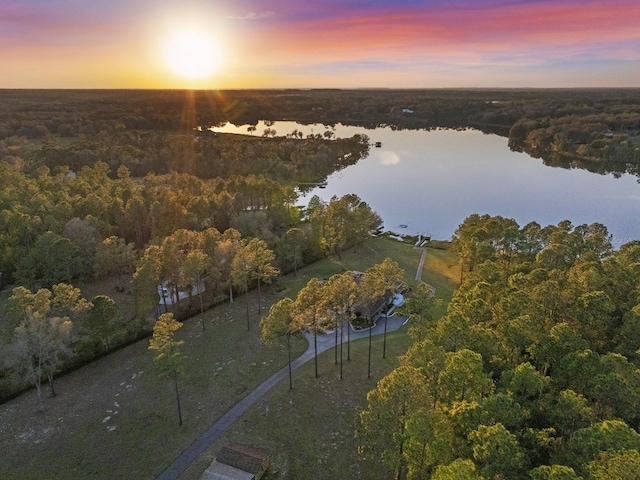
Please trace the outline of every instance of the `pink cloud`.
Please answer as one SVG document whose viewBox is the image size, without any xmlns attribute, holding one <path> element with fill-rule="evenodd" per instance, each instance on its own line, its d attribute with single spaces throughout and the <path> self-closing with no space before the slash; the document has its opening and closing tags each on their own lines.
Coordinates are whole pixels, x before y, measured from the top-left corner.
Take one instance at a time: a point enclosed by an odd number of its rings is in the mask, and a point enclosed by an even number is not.
<svg viewBox="0 0 640 480">
<path fill-rule="evenodd" d="M 312 58 L 318 61 L 345 58 L 396 55 L 400 56 L 421 54 L 435 57 L 450 56 L 465 58 L 473 56 L 508 54 L 512 53 L 516 55 L 540 49 L 546 54 L 559 56 L 585 52 L 593 54 L 596 45 L 611 45 L 624 42 L 636 44 L 635 58 L 640 57 L 640 2 L 625 0 L 603 2 L 593 1 L 578 3 L 556 2 L 514 4 L 487 8 L 480 3 L 471 3 L 443 9 L 418 8 L 391 13 L 364 15 L 351 15 L 337 19 L 310 21 L 281 25 L 281 30 L 270 34 L 277 50 L 290 53 L 299 59 Z M 625 57 L 633 54 L 633 49 L 623 47 Z"/>
<path fill-rule="evenodd" d="M 248 21 L 256 21 L 268 19 L 278 16 L 275 12 L 270 11 L 266 11 L 258 12 L 251 11 L 241 16 L 229 16 L 228 18 L 235 20 Z"/>
<path fill-rule="evenodd" d="M 75 46 L 79 48 L 83 48 L 90 44 L 103 41 L 110 32 L 112 37 L 118 26 L 110 18 L 106 18 L 98 12 L 80 10 L 73 12 L 62 9 L 56 10 L 51 6 L 20 4 L 0 5 L 0 44 L 23 50 L 43 48 L 47 46 Z"/>
</svg>

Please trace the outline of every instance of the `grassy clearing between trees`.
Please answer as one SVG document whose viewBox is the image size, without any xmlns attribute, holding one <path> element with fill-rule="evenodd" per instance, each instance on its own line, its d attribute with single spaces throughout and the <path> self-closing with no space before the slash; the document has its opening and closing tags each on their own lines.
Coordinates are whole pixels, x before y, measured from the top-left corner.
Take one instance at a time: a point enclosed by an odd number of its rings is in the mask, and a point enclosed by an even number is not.
<svg viewBox="0 0 640 480">
<path fill-rule="evenodd" d="M 281 382 L 242 416 L 220 439 L 207 449 L 180 478 L 184 480 L 197 480 L 214 459 L 225 441 L 229 440 L 263 448 L 272 453 L 271 466 L 263 480 L 288 479 L 388 479 L 388 472 L 379 462 L 362 459 L 357 452 L 357 444 L 354 437 L 356 417 L 359 411 L 366 407 L 366 394 L 375 387 L 377 381 L 397 366 L 397 357 L 407 351 L 410 341 L 405 328 L 387 335 L 387 359 L 382 358 L 382 335 L 372 339 L 372 379 L 367 379 L 368 340 L 364 338 L 351 344 L 351 362 L 346 361 L 346 345 L 343 346 L 343 381 L 339 377 L 339 365 L 334 364 L 334 350 L 330 349 L 319 356 L 319 378 L 314 378 L 314 365 L 311 360 L 294 372 L 293 390 L 289 390 L 288 382 Z"/>
<path fill-rule="evenodd" d="M 153 478 L 168 466 L 179 454 L 232 406 L 263 381 L 286 364 L 286 346 L 266 346 L 261 343 L 256 291 L 249 294 L 251 330 L 247 332 L 244 297 L 205 312 L 206 331 L 202 331 L 198 316 L 188 320 L 177 334 L 185 342 L 186 372 L 180 379 L 181 397 L 184 425 L 179 428 L 175 395 L 170 382 L 161 382 L 155 377 L 147 339 L 126 347 L 57 380 L 57 398 L 45 398 L 45 413 L 39 413 L 34 391 L 30 391 L 0 406 L 0 478 L 12 479 L 121 478 Z M 375 478 L 379 467 L 362 461 L 356 455 L 353 433 L 355 415 L 366 404 L 366 393 L 375 386 L 375 382 L 395 366 L 397 356 L 406 350 L 409 341 L 405 328 L 388 336 L 387 360 L 382 359 L 382 338 L 374 338 L 372 360 L 372 378 L 367 380 L 367 340 L 352 344 L 352 361 L 344 366 L 344 380 L 340 382 L 332 349 L 320 356 L 320 379 L 313 378 L 313 361 L 294 372 L 294 390 L 290 393 L 287 382 L 278 385 L 226 432 L 225 437 L 267 448 L 275 455 L 270 478 Z M 270 305 L 284 296 L 294 297 L 311 277 L 325 278 L 348 269 L 365 270 L 387 257 L 394 259 L 405 269 L 407 283 L 414 285 L 420 252 L 405 244 L 385 239 L 373 239 L 344 253 L 342 259 L 328 258 L 280 280 L 277 287 L 264 289 L 262 314 L 266 314 Z M 438 297 L 450 300 L 454 285 L 456 260 L 449 251 L 429 250 L 422 280 L 436 286 Z M 199 478 L 219 448 L 219 441 L 196 461 L 182 478 Z M 297 339 L 293 346 L 296 357 L 308 347 L 305 339 Z"/>
</svg>

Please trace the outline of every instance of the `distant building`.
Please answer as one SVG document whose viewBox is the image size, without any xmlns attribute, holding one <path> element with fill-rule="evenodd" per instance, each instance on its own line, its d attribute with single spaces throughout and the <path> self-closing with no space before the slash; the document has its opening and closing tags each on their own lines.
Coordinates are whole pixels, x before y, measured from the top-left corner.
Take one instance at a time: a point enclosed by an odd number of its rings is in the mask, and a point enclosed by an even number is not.
<svg viewBox="0 0 640 480">
<path fill-rule="evenodd" d="M 196 285 L 192 285 L 187 289 L 179 290 L 177 294 L 179 298 L 176 298 L 176 290 L 168 285 L 166 281 L 157 286 L 157 291 L 160 297 L 159 304 L 165 305 L 172 305 L 182 299 L 198 295 L 206 290 L 206 285 L 202 282 Z"/>
</svg>

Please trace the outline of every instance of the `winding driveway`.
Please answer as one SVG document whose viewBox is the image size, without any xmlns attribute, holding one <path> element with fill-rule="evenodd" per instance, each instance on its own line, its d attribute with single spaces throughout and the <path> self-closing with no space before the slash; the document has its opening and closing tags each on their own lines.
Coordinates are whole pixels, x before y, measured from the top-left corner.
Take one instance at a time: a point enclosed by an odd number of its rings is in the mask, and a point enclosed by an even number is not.
<svg viewBox="0 0 640 480">
<path fill-rule="evenodd" d="M 193 462 L 203 452 L 215 441 L 247 410 L 273 387 L 282 380 L 288 377 L 288 366 L 285 366 L 257 387 L 228 411 L 201 436 L 197 439 L 171 464 L 158 476 L 156 480 L 173 480 L 178 478 Z M 313 334 L 307 332 L 306 335 L 309 341 L 309 346 L 305 352 L 291 363 L 292 371 L 314 358 Z M 318 353 L 324 352 L 335 345 L 335 336 L 331 333 L 317 336 L 317 347 Z M 387 320 L 387 332 L 399 329 L 406 321 L 406 317 L 394 316 L 389 316 Z M 351 332 L 351 341 L 369 336 L 369 330 Z M 384 333 L 384 322 L 380 321 L 373 327 L 372 335 L 378 335 Z"/>
</svg>

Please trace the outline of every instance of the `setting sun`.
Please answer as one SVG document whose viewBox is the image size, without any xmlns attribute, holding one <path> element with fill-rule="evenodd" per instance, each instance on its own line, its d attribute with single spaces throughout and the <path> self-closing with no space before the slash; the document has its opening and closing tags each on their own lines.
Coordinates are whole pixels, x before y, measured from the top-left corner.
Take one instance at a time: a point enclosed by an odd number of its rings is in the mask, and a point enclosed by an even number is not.
<svg viewBox="0 0 640 480">
<path fill-rule="evenodd" d="M 165 65 L 175 74 L 186 79 L 197 80 L 206 78 L 214 74 L 219 70 L 222 59 L 222 54 L 220 46 L 212 36 L 202 31 L 194 30 L 176 32 L 169 36 L 165 42 L 163 49 L 163 57 Z"/>
</svg>

